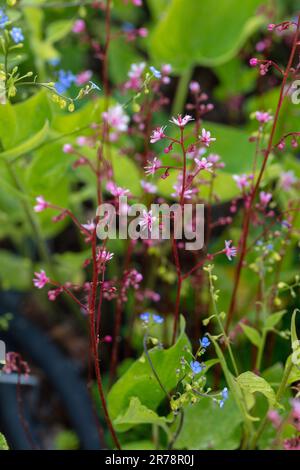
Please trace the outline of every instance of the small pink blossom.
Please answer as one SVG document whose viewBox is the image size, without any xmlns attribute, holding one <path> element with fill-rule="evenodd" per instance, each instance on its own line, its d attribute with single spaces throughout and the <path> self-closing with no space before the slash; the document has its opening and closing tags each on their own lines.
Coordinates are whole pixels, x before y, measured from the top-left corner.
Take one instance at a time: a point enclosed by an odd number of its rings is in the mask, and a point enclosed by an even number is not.
<svg viewBox="0 0 300 470">
<path fill-rule="evenodd" d="M 102 116 L 105 122 L 114 129 L 118 131 L 119 132 L 126 132 L 128 128 L 129 118 L 129 117 L 124 111 L 122 106 L 118 104 L 114 106 L 109 108 L 107 112 L 102 112 Z"/>
<path fill-rule="evenodd" d="M 157 192 L 157 186 L 149 182 L 142 180 L 141 181 L 141 185 L 145 193 L 154 194 Z"/>
<path fill-rule="evenodd" d="M 276 25 L 271 23 L 268 25 L 268 30 L 271 31 L 273 31 L 275 29 Z"/>
<path fill-rule="evenodd" d="M 281 423 L 281 418 L 279 414 L 276 410 L 269 410 L 268 414 L 267 415 L 268 419 L 270 420 L 272 424 L 276 429 L 280 427 Z"/>
<path fill-rule="evenodd" d="M 37 212 L 41 212 L 48 208 L 49 207 L 49 203 L 42 197 L 44 196 L 40 196 L 36 197 L 36 205 L 34 207 L 34 211 Z"/>
<path fill-rule="evenodd" d="M 272 120 L 273 118 L 273 117 L 270 113 L 266 112 L 257 111 L 255 114 L 257 121 L 263 124 L 268 122 Z"/>
<path fill-rule="evenodd" d="M 67 154 L 72 154 L 74 151 L 74 147 L 70 144 L 68 143 L 64 145 L 63 148 L 63 152 Z"/>
<path fill-rule="evenodd" d="M 195 81 L 191 81 L 189 85 L 189 88 L 191 92 L 195 94 L 199 93 L 201 88 L 199 83 Z"/>
<path fill-rule="evenodd" d="M 82 224 L 82 227 L 86 230 L 90 232 L 92 232 L 95 228 L 96 227 L 94 221 L 91 220 L 86 223 L 87 224 Z"/>
<path fill-rule="evenodd" d="M 207 147 L 209 147 L 211 142 L 216 141 L 216 138 L 211 137 L 211 135 L 210 131 L 206 131 L 203 127 L 202 131 L 201 136 L 199 136 L 200 141 Z"/>
<path fill-rule="evenodd" d="M 293 437 L 295 438 L 286 439 L 284 442 L 284 449 L 287 450 L 300 450 L 300 437 Z"/>
<path fill-rule="evenodd" d="M 86 70 L 80 73 L 76 76 L 76 81 L 75 81 L 77 86 L 81 86 L 85 84 L 91 80 L 92 76 L 92 71 L 90 70 Z"/>
<path fill-rule="evenodd" d="M 250 66 L 253 67 L 257 66 L 258 63 L 258 59 L 256 58 L 251 58 L 249 62 Z"/>
<path fill-rule="evenodd" d="M 72 28 L 73 33 L 78 34 L 79 34 L 85 31 L 86 27 L 85 21 L 81 19 L 79 19 L 75 21 Z"/>
<path fill-rule="evenodd" d="M 181 114 L 180 114 L 176 117 L 178 118 L 172 117 L 173 118 L 169 121 L 172 123 L 176 125 L 181 128 L 184 128 L 189 121 L 195 120 L 189 115 L 185 115 L 183 118 Z"/>
<path fill-rule="evenodd" d="M 232 240 L 228 240 L 230 241 L 225 241 L 225 247 L 224 252 L 230 262 L 231 261 L 233 256 L 234 258 L 237 254 L 237 248 L 233 246 L 229 246 L 232 244 Z"/>
<path fill-rule="evenodd" d="M 198 168 L 198 170 L 204 170 L 211 171 L 211 167 L 213 166 L 213 163 L 209 162 L 206 157 L 202 157 L 201 160 L 200 160 L 196 158 L 194 160 Z"/>
<path fill-rule="evenodd" d="M 238 187 L 241 191 L 245 189 L 249 186 L 250 182 L 251 179 L 249 175 L 243 174 L 241 175 L 233 175 L 233 178 L 236 183 Z"/>
<path fill-rule="evenodd" d="M 142 84 L 142 76 L 147 63 L 143 62 L 136 64 L 132 64 L 130 69 L 128 73 L 129 80 L 125 83 L 125 88 L 128 89 L 134 90 L 138 90 L 141 88 Z"/>
<path fill-rule="evenodd" d="M 161 69 L 162 73 L 165 75 L 169 75 L 172 71 L 172 66 L 169 64 L 164 64 Z"/>
<path fill-rule="evenodd" d="M 138 29 L 138 32 L 139 36 L 144 38 L 148 36 L 148 29 L 144 27 L 142 27 Z"/>
<path fill-rule="evenodd" d="M 156 171 L 161 167 L 161 163 L 160 160 L 156 159 L 158 158 L 156 156 L 151 163 L 151 161 L 146 162 L 148 163 L 148 165 L 144 167 L 146 176 L 147 175 L 151 175 L 155 174 Z"/>
<path fill-rule="evenodd" d="M 272 195 L 273 194 L 262 191 L 261 191 L 259 195 L 260 201 L 261 203 L 264 207 L 268 205 L 272 198 Z"/>
<path fill-rule="evenodd" d="M 130 192 L 129 189 L 121 188 L 123 187 L 118 187 L 114 182 L 110 181 L 109 181 L 106 186 L 106 189 L 115 197 L 119 197 L 129 195 Z"/>
<path fill-rule="evenodd" d="M 98 261 L 103 262 L 105 263 L 109 261 L 113 258 L 114 254 L 108 251 L 103 249 L 99 249 L 97 254 L 96 259 Z"/>
<path fill-rule="evenodd" d="M 293 425 L 296 427 L 297 431 L 300 431 L 300 399 L 294 399 L 292 402 L 292 415 Z"/>
<path fill-rule="evenodd" d="M 283 189 L 287 191 L 290 190 L 292 186 L 296 183 L 297 179 L 295 176 L 295 173 L 291 170 L 286 172 L 281 173 L 280 178 L 280 185 Z"/>
<path fill-rule="evenodd" d="M 153 131 L 150 137 L 150 143 L 155 143 L 164 138 L 165 136 L 164 132 L 166 128 L 166 126 L 162 127 L 159 127 L 154 130 Z"/>
<path fill-rule="evenodd" d="M 142 216 L 141 220 L 139 223 L 140 227 L 143 229 L 147 228 L 151 233 L 153 226 L 153 225 L 156 221 L 157 219 L 158 218 L 152 215 L 152 210 L 148 211 L 144 210 Z"/>
<path fill-rule="evenodd" d="M 33 280 L 33 285 L 39 289 L 42 289 L 46 284 L 50 282 L 50 280 L 47 276 L 44 270 L 39 271 L 41 272 L 36 272 L 34 273 L 36 277 Z"/>
</svg>

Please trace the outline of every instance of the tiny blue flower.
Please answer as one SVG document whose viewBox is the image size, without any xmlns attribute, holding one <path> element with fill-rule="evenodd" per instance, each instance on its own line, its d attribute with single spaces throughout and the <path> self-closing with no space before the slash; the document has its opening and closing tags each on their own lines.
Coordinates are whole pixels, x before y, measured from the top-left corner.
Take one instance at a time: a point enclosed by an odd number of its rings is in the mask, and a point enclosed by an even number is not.
<svg viewBox="0 0 300 470">
<path fill-rule="evenodd" d="M 274 246 L 273 244 L 268 244 L 266 247 L 269 251 L 273 250 Z"/>
<path fill-rule="evenodd" d="M 3 9 L 0 9 L 0 29 L 4 29 L 6 25 L 6 24 L 9 20 L 8 16 L 5 13 Z"/>
<path fill-rule="evenodd" d="M 219 407 L 222 408 L 223 408 L 223 407 L 225 403 L 224 399 L 223 401 L 222 399 L 219 403 Z"/>
<path fill-rule="evenodd" d="M 135 28 L 133 24 L 129 22 L 125 22 L 122 26 L 122 30 L 125 32 L 130 32 L 134 30 Z"/>
<path fill-rule="evenodd" d="M 56 84 L 55 83 L 55 88 L 58 93 L 62 94 L 71 87 L 72 83 L 74 83 L 76 79 L 76 76 L 69 71 L 59 70 L 58 73 L 58 80 Z"/>
<path fill-rule="evenodd" d="M 160 324 L 164 322 L 164 320 L 162 316 L 155 314 L 154 313 L 152 317 L 154 322 L 158 324 Z"/>
<path fill-rule="evenodd" d="M 61 59 L 57 57 L 57 58 L 50 59 L 48 62 L 51 66 L 55 67 L 60 64 Z"/>
<path fill-rule="evenodd" d="M 203 338 L 199 340 L 200 344 L 203 348 L 205 348 L 209 347 L 209 346 L 211 343 L 209 339 L 205 336 Z"/>
<path fill-rule="evenodd" d="M 10 32 L 10 34 L 14 42 L 17 44 L 23 41 L 24 41 L 24 36 L 21 28 L 15 27 L 14 26 Z"/>
<path fill-rule="evenodd" d="M 190 364 L 190 366 L 192 370 L 195 375 L 200 373 L 202 371 L 202 367 L 200 363 L 197 361 L 191 361 Z"/>
<path fill-rule="evenodd" d="M 224 401 L 228 399 L 228 391 L 227 387 L 224 387 L 221 393 L 222 395 L 222 397 Z"/>
<path fill-rule="evenodd" d="M 140 319 L 146 323 L 148 323 L 150 319 L 151 315 L 149 314 L 151 313 L 145 312 L 140 315 Z"/>
<path fill-rule="evenodd" d="M 159 77 L 160 79 L 162 75 L 161 72 L 154 67 L 152 66 L 150 66 L 150 70 L 154 76 L 155 77 L 159 79 Z"/>
</svg>

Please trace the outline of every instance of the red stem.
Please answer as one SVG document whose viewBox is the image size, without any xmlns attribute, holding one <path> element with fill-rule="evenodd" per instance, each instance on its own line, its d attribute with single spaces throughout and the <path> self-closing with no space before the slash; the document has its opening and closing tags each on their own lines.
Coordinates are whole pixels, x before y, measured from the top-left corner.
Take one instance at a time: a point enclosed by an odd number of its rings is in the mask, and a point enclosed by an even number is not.
<svg viewBox="0 0 300 470">
<path fill-rule="evenodd" d="M 300 15 L 298 19 L 297 27 L 290 56 L 283 78 L 278 102 L 271 132 L 267 149 L 266 150 L 262 166 L 255 185 L 251 193 L 249 204 L 246 210 L 245 215 L 241 240 L 241 244 L 240 255 L 236 271 L 233 291 L 225 328 L 227 332 L 233 318 L 235 311 L 236 302 L 242 269 L 244 264 L 247 248 L 247 242 L 253 205 L 257 193 L 273 146 L 273 142 L 280 112 L 284 98 L 285 88 L 290 70 L 292 66 L 298 43 L 300 23 Z"/>
</svg>

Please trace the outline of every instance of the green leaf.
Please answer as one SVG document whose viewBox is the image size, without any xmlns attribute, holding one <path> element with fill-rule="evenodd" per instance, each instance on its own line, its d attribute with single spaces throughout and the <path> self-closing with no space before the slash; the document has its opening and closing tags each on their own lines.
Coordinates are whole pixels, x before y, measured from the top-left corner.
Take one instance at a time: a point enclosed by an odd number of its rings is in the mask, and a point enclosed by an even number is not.
<svg viewBox="0 0 300 470">
<path fill-rule="evenodd" d="M 158 20 L 165 12 L 166 8 L 168 5 L 172 0 L 147 0 L 147 3 L 152 16 L 155 20 Z"/>
<path fill-rule="evenodd" d="M 46 122 L 43 128 L 38 132 L 34 135 L 29 138 L 19 145 L 13 148 L 0 153 L 0 158 L 7 159 L 13 159 L 26 154 L 37 148 L 39 146 L 46 140 L 49 130 L 49 124 L 50 123 Z"/>
<path fill-rule="evenodd" d="M 299 309 L 295 309 L 292 316 L 291 323 L 291 342 L 293 350 L 295 346 L 295 343 L 299 343 L 297 334 L 296 323 L 296 317 L 297 313 L 300 313 L 300 311 Z"/>
<path fill-rule="evenodd" d="M 70 32 L 72 28 L 73 22 L 72 20 L 59 20 L 54 22 L 53 22 L 47 27 L 46 32 L 46 37 L 48 42 L 50 43 L 54 43 L 62 39 Z"/>
<path fill-rule="evenodd" d="M 241 427 L 242 417 L 232 397 L 229 397 L 222 409 L 215 405 L 211 399 L 207 398 L 201 399 L 197 404 L 188 406 L 184 408 L 184 420 L 182 430 L 175 444 L 175 449 L 203 450 L 207 449 L 212 450 L 227 450 L 236 449 L 239 447 L 241 436 Z"/>
<path fill-rule="evenodd" d="M 293 361 L 293 365 L 292 367 L 286 383 L 286 386 L 290 385 L 296 382 L 300 381 L 300 349 L 297 350 L 299 351 L 296 351 L 288 357 L 287 362 L 286 360 L 285 370 L 289 368 L 291 364 L 292 360 Z M 297 365 L 296 363 L 297 360 Z"/>
<path fill-rule="evenodd" d="M 135 441 L 123 444 L 122 445 L 122 450 L 131 450 L 129 451 L 136 450 L 156 450 L 156 447 L 154 443 L 150 441 L 146 440 L 141 440 L 143 441 Z"/>
<path fill-rule="evenodd" d="M 32 286 L 32 276 L 33 272 L 32 267 L 31 260 L 17 256 L 8 251 L 4 250 L 0 250 L 0 282 L 2 289 L 7 290 L 13 289 L 23 291 L 21 290 L 26 290 Z"/>
<path fill-rule="evenodd" d="M 275 393 L 273 389 L 266 380 L 250 371 L 240 374 L 237 378 L 237 382 L 243 391 L 247 394 L 253 395 L 257 392 L 262 393 L 267 399 L 271 408 L 277 405 L 276 400 Z"/>
<path fill-rule="evenodd" d="M 158 416 L 158 414 L 152 410 L 141 404 L 140 400 L 136 397 L 132 397 L 128 408 L 125 412 L 116 418 L 113 423 L 116 431 L 121 432 L 127 431 L 127 430 L 136 425 L 143 424 L 155 424 L 161 426 L 168 434 L 168 429 L 166 426 L 168 419 L 165 417 Z"/>
<path fill-rule="evenodd" d="M 264 327 L 269 330 L 275 327 L 279 322 L 282 318 L 287 312 L 286 310 L 282 310 L 282 311 L 277 312 L 268 316 L 265 321 Z"/>
<path fill-rule="evenodd" d="M 108 395 L 108 406 L 112 419 L 116 419 L 121 414 L 125 412 L 129 405 L 132 397 L 137 397 L 144 406 L 153 410 L 156 410 L 158 406 L 165 397 L 165 393 L 161 389 L 144 354 L 138 360 L 133 363 L 125 373 L 112 387 Z M 149 354 L 158 375 L 167 391 L 171 391 L 177 384 L 176 370 L 180 362 L 180 358 L 184 356 L 188 357 L 184 346 L 190 347 L 189 342 L 184 332 L 185 323 L 183 317 L 181 320 L 181 333 L 176 343 L 168 349 L 161 349 L 157 347 L 150 350 Z"/>
<path fill-rule="evenodd" d="M 248 339 L 250 340 L 252 344 L 259 348 L 261 344 L 262 339 L 258 331 L 252 327 L 249 326 L 241 323 L 240 325 Z"/>
<path fill-rule="evenodd" d="M 142 192 L 140 184 L 140 177 L 138 169 L 134 161 L 130 160 L 130 158 L 126 156 L 118 154 L 120 153 L 112 152 L 112 161 L 114 172 L 114 177 L 117 185 L 128 189 L 136 196 L 141 196 Z"/>
<path fill-rule="evenodd" d="M 157 25 L 151 37 L 149 51 L 156 62 L 163 63 L 171 63 L 178 71 L 182 72 L 186 69 L 197 64 L 209 66 L 222 64 L 234 57 L 247 39 L 263 22 L 263 17 L 256 15 L 256 10 L 262 4 L 264 0 L 228 0 L 220 2 L 220 0 L 173 0 L 166 9 L 165 15 Z"/>
<path fill-rule="evenodd" d="M 0 448 L 1 452 L 3 450 L 9 450 L 5 437 L 0 432 Z"/>
</svg>

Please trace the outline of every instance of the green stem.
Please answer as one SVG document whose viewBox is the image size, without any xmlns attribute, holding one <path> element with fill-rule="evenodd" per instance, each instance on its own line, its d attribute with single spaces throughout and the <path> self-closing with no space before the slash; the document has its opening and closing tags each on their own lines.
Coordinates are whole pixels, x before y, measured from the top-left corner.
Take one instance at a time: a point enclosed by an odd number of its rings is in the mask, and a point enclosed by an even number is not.
<svg viewBox="0 0 300 470">
<path fill-rule="evenodd" d="M 181 76 L 178 83 L 176 92 L 172 108 L 172 115 L 176 115 L 183 112 L 188 90 L 188 86 L 192 76 L 193 70 L 192 66 L 191 67 L 186 69 L 186 70 Z"/>
</svg>

